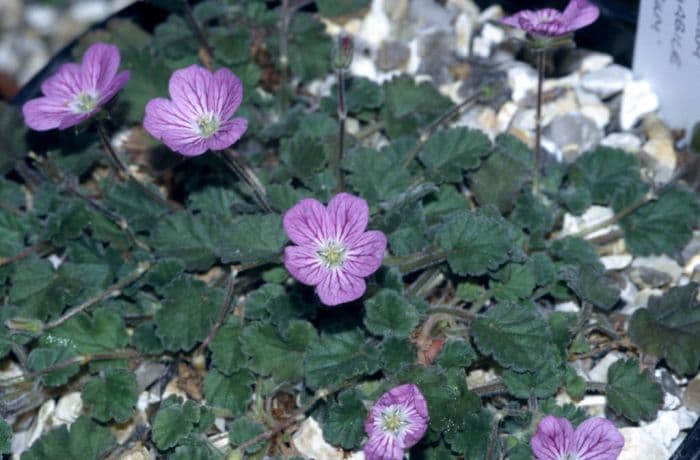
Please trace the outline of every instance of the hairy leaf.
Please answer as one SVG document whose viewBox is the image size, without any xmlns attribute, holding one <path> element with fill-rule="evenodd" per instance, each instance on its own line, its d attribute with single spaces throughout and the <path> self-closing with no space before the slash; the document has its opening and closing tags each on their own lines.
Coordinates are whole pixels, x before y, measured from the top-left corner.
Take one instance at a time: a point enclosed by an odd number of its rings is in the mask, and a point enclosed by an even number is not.
<svg viewBox="0 0 700 460">
<path fill-rule="evenodd" d="M 663 391 L 660 386 L 653 378 L 648 369 L 640 373 L 638 360 L 633 359 L 616 361 L 608 370 L 608 382 L 606 390 L 607 401 L 612 410 L 634 422 L 642 420 L 653 420 L 664 399 Z"/>
</svg>

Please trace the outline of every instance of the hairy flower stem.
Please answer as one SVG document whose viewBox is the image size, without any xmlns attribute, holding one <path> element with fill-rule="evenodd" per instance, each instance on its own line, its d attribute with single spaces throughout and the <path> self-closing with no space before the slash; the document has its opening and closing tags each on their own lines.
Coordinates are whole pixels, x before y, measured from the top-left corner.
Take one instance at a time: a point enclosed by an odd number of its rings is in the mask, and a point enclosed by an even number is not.
<svg viewBox="0 0 700 460">
<path fill-rule="evenodd" d="M 611 217 L 571 235 L 566 235 L 568 236 L 584 238 L 584 237 L 617 223 L 624 218 L 646 204 L 655 200 L 658 198 L 655 194 L 649 193 L 642 196 L 621 210 Z"/>
<path fill-rule="evenodd" d="M 402 164 L 403 169 L 408 167 L 418 155 L 420 151 L 430 138 L 437 130 L 441 125 L 451 120 L 451 119 L 465 108 L 473 103 L 482 95 L 479 91 L 477 93 L 469 97 L 459 104 L 454 106 L 444 113 L 434 121 L 425 129 L 421 133 L 419 139 L 411 150 L 407 154 Z"/>
<path fill-rule="evenodd" d="M 125 276 L 96 296 L 73 308 L 68 311 L 60 317 L 43 325 L 40 330 L 43 332 L 59 326 L 75 316 L 87 310 L 98 303 L 107 298 L 118 294 L 122 289 L 139 279 L 150 267 L 150 262 L 143 262 L 131 273 Z"/>
<path fill-rule="evenodd" d="M 216 335 L 223 324 L 230 309 L 234 296 L 236 283 L 235 283 L 238 273 L 237 269 L 233 268 L 229 277 L 227 285 L 227 290 L 224 302 L 218 319 L 205 339 L 198 348 L 195 355 L 202 354 L 206 348 Z"/>
<path fill-rule="evenodd" d="M 339 126 L 338 135 L 338 148 L 336 157 L 333 166 L 336 179 L 336 193 L 344 192 L 344 179 L 342 169 L 342 162 L 344 154 L 345 135 L 345 131 L 347 115 L 347 109 L 345 101 L 345 69 L 340 68 L 336 70 L 338 91 L 337 109 Z"/>
<path fill-rule="evenodd" d="M 397 267 L 400 272 L 404 275 L 409 274 L 422 269 L 427 268 L 445 261 L 447 256 L 447 251 L 438 248 L 401 257 L 385 257 L 384 261 L 384 265 Z"/>
<path fill-rule="evenodd" d="M 214 50 L 207 38 L 203 30 L 197 21 L 194 15 L 188 0 L 182 0 L 183 10 L 186 21 L 194 33 L 198 41 L 207 54 L 207 59 L 202 59 L 204 65 L 211 69 L 211 61 L 215 58 Z"/>
<path fill-rule="evenodd" d="M 269 203 L 264 186 L 252 169 L 237 152 L 230 148 L 221 151 L 222 157 L 226 164 L 233 173 L 248 186 L 253 194 L 255 200 L 260 208 L 267 213 L 275 212 Z"/>
<path fill-rule="evenodd" d="M 107 129 L 103 121 L 99 120 L 96 124 L 99 137 L 102 145 L 112 162 L 114 168 L 118 176 L 124 176 L 140 189 L 145 195 L 171 210 L 178 210 L 183 208 L 179 204 L 168 200 L 152 190 L 140 181 L 136 179 L 128 168 L 119 157 L 115 150 L 112 147 Z"/>
<path fill-rule="evenodd" d="M 36 253 L 41 253 L 52 249 L 51 243 L 47 242 L 39 242 L 24 249 L 18 253 L 12 256 L 6 257 L 0 257 L 0 267 L 10 264 L 14 262 L 22 260 Z"/>
<path fill-rule="evenodd" d="M 478 315 L 468 311 L 456 308 L 444 307 L 434 307 L 427 310 L 431 313 L 438 313 L 447 314 L 467 321 L 471 321 L 478 318 Z"/>
<path fill-rule="evenodd" d="M 539 49 L 535 51 L 538 76 L 537 89 L 535 139 L 535 161 L 533 175 L 533 194 L 538 195 L 540 174 L 541 173 L 542 157 L 541 137 L 542 125 L 542 110 L 543 88 L 545 69 L 545 49 Z"/>
</svg>

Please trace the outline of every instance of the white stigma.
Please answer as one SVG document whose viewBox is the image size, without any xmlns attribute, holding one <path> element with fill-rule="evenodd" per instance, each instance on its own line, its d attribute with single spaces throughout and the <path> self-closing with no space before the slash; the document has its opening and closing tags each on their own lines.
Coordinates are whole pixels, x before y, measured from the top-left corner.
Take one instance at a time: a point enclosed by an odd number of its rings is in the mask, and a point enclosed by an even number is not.
<svg viewBox="0 0 700 460">
<path fill-rule="evenodd" d="M 346 250 L 344 246 L 335 241 L 329 241 L 317 251 L 317 254 L 326 268 L 337 268 L 343 265 L 346 255 Z"/>
<path fill-rule="evenodd" d="M 96 107 L 99 99 L 99 95 L 96 91 L 92 90 L 86 90 L 88 91 L 83 91 L 77 94 L 73 101 L 68 104 L 69 108 L 75 113 L 81 114 L 86 113 L 92 112 Z"/>
<path fill-rule="evenodd" d="M 206 138 L 210 137 L 217 132 L 220 126 L 220 120 L 214 114 L 208 113 L 210 114 L 204 114 L 199 117 L 196 122 L 197 132 L 201 137 Z"/>
</svg>

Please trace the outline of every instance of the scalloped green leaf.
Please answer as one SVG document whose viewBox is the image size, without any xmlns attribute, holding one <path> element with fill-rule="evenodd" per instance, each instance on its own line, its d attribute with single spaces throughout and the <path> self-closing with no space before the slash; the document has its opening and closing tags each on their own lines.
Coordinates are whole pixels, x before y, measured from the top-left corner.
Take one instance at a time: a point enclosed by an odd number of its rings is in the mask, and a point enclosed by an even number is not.
<svg viewBox="0 0 700 460">
<path fill-rule="evenodd" d="M 99 460 L 104 458 L 114 441 L 109 429 L 93 422 L 87 416 L 80 416 L 71 426 L 69 431 L 67 425 L 63 425 L 50 431 L 41 437 L 26 451 L 21 456 L 21 460 L 45 460 L 66 459 Z"/>
<path fill-rule="evenodd" d="M 200 407 L 195 403 L 191 401 L 182 402 L 181 398 L 170 396 L 163 404 L 153 419 L 152 432 L 152 438 L 156 446 L 161 450 L 166 450 L 176 445 L 193 431 L 195 425 L 199 422 L 201 414 Z"/>
<path fill-rule="evenodd" d="M 60 314 L 65 307 L 65 290 L 61 284 L 58 273 L 52 267 L 48 261 L 34 257 L 30 257 L 13 265 L 14 271 L 10 278 L 11 286 L 9 292 L 9 298 L 11 303 L 21 308 L 20 315 L 24 317 L 30 317 L 45 320 Z"/>
<path fill-rule="evenodd" d="M 91 416 L 101 422 L 107 422 L 113 419 L 119 423 L 125 422 L 132 416 L 138 397 L 138 387 L 134 373 L 121 369 L 111 369 L 106 371 L 104 377 L 91 380 L 83 389 L 82 400 L 87 405 L 92 405 Z"/>
<path fill-rule="evenodd" d="M 462 127 L 440 131 L 431 136 L 421 150 L 419 156 L 421 163 L 425 166 L 428 177 L 437 183 L 450 182 L 459 183 L 463 181 L 462 171 L 471 170 L 478 168 L 482 157 L 488 155 L 491 145 L 489 138 L 482 131 Z"/>
<path fill-rule="evenodd" d="M 379 151 L 362 147 L 350 151 L 343 157 L 343 168 L 352 173 L 347 176 L 347 181 L 359 195 L 366 199 L 371 206 L 375 206 L 384 201 L 389 200 L 406 191 L 412 183 L 411 175 L 404 169 L 395 166 L 400 160 L 399 152 L 392 149 L 383 149 Z"/>
<path fill-rule="evenodd" d="M 560 362 L 556 355 L 552 354 L 544 361 L 542 366 L 535 371 L 517 372 L 511 369 L 504 370 L 503 375 L 503 379 L 509 391 L 514 397 L 527 400 L 533 395 L 539 398 L 546 398 L 554 395 L 561 386 L 564 378 L 564 373 Z"/>
<path fill-rule="evenodd" d="M 477 357 L 474 350 L 468 341 L 456 339 L 452 339 L 445 342 L 436 358 L 436 363 L 443 368 L 468 368 Z"/>
<path fill-rule="evenodd" d="M 369 4 L 369 0 L 345 0 L 341 1 L 333 0 L 316 0 L 317 6 L 321 15 L 325 17 L 332 17 L 352 15 L 362 9 L 367 8 Z"/>
<path fill-rule="evenodd" d="M 221 327 L 214 338 L 209 344 L 208 347 L 212 354 L 212 365 L 216 367 L 222 374 L 228 375 L 242 368 L 246 362 L 246 356 L 243 352 L 240 340 L 242 331 L 241 326 L 232 322 L 228 322 Z"/>
<path fill-rule="evenodd" d="M 364 422 L 367 416 L 367 410 L 363 404 L 361 392 L 351 389 L 340 393 L 337 398 L 337 402 L 332 403 L 329 408 L 327 417 L 323 425 L 323 435 L 325 440 L 333 445 L 340 446 L 346 450 L 351 450 L 360 447 L 362 441 L 365 436 Z"/>
<path fill-rule="evenodd" d="M 375 372 L 379 367 L 379 355 L 378 350 L 366 342 L 366 336 L 358 329 L 342 332 L 322 334 L 316 341 L 312 342 L 306 352 L 304 362 L 304 372 L 307 386 L 313 389 L 335 385 L 349 378 Z"/>
<path fill-rule="evenodd" d="M 575 265 L 568 265 L 561 268 L 559 274 L 559 278 L 566 282 L 567 286 L 582 300 L 590 303 L 604 310 L 610 310 L 615 306 L 620 296 L 619 290 L 606 279 L 604 271 L 600 270 L 597 266 L 585 265 L 573 266 Z"/>
<path fill-rule="evenodd" d="M 203 385 L 203 392 L 209 404 L 226 409 L 234 415 L 241 415 L 250 403 L 252 398 L 254 378 L 248 370 L 240 370 L 227 376 L 219 372 L 215 369 L 211 369 L 206 374 Z"/>
<path fill-rule="evenodd" d="M 217 239 L 221 225 L 215 218 L 207 214 L 199 214 L 195 216 L 185 211 L 180 211 L 159 219 L 151 234 L 150 242 L 156 252 L 163 256 L 178 258 L 185 262 L 189 270 L 204 270 L 210 267 L 216 260 L 218 248 Z"/>
<path fill-rule="evenodd" d="M 4 420 L 0 420 L 0 454 L 10 454 L 11 452 L 12 430 L 8 423 Z"/>
<path fill-rule="evenodd" d="M 464 415 L 464 419 L 463 424 L 465 428 L 461 430 L 450 431 L 445 434 L 445 438 L 451 447 L 453 451 L 460 453 L 467 460 L 482 460 L 486 457 L 491 439 L 492 433 L 492 417 L 486 410 L 482 409 L 477 412 Z"/>
<path fill-rule="evenodd" d="M 646 309 L 640 309 L 635 312 L 630 320 L 629 333 L 633 342 L 642 348 L 644 352 L 664 359 L 673 370 L 682 375 L 694 375 L 700 366 L 700 303 L 697 299 L 698 284 L 691 283 L 685 286 L 672 288 L 662 296 L 654 296 L 650 298 Z"/>
<path fill-rule="evenodd" d="M 282 216 L 275 214 L 271 215 L 246 215 L 239 218 L 232 224 L 228 225 L 225 232 L 222 232 L 218 245 L 217 251 L 224 263 L 236 262 L 247 263 L 270 260 L 274 258 L 280 254 L 284 245 L 288 240 L 282 226 Z"/>
<path fill-rule="evenodd" d="M 608 383 L 606 389 L 606 396 L 609 407 L 615 412 L 634 422 L 654 419 L 664 400 L 664 395 L 660 385 L 654 379 L 647 368 L 640 373 L 639 362 L 635 359 L 617 361 L 611 365 L 608 371 Z"/>
<path fill-rule="evenodd" d="M 397 372 L 402 368 L 410 365 L 414 363 L 416 359 L 416 350 L 412 343 L 407 339 L 403 339 L 391 336 L 388 336 L 382 341 L 380 355 L 382 369 L 389 372 Z"/>
<path fill-rule="evenodd" d="M 464 211 L 451 214 L 438 230 L 436 236 L 437 247 L 447 252 L 447 259 L 451 269 L 458 275 L 466 275 L 477 276 L 485 274 L 488 270 L 494 270 L 507 261 L 515 250 L 515 237 L 512 227 L 503 218 L 492 213 Z"/>
<path fill-rule="evenodd" d="M 401 74 L 384 83 L 384 88 L 386 99 L 382 112 L 383 118 L 386 124 L 386 128 L 390 136 L 394 138 L 404 135 L 414 135 L 420 128 L 428 126 L 430 122 L 437 118 L 443 113 L 450 109 L 452 102 L 444 96 L 429 82 L 422 82 L 417 84 L 412 76 Z"/>
<path fill-rule="evenodd" d="M 364 320 L 364 324 L 371 333 L 375 335 L 386 336 L 408 337 L 418 324 L 419 316 L 415 306 L 408 301 L 405 297 L 393 290 L 384 289 L 365 302 L 366 308 L 366 315 Z"/>
<path fill-rule="evenodd" d="M 295 382 L 303 376 L 303 355 L 308 344 L 316 338 L 316 331 L 310 323 L 303 321 L 297 321 L 290 324 L 292 336 L 283 337 L 272 324 L 252 324 L 244 328 L 241 337 L 242 350 L 250 358 L 249 369 L 264 376 L 270 375 L 279 381 Z"/>
<path fill-rule="evenodd" d="M 129 181 L 122 183 L 117 183 L 107 190 L 105 198 L 106 207 L 126 219 L 132 229 L 138 232 L 151 229 L 160 219 L 160 217 L 168 211 L 163 205 L 144 193 L 140 187 Z M 159 195 L 159 192 L 153 187 L 149 187 L 154 193 Z"/>
<path fill-rule="evenodd" d="M 298 132 L 289 139 L 283 142 L 283 146 L 280 154 L 280 158 L 284 164 L 288 167 L 289 171 L 294 177 L 303 178 L 314 174 L 322 169 L 326 162 L 326 153 L 322 139 L 315 137 L 306 136 Z"/>
<path fill-rule="evenodd" d="M 264 425 L 257 421 L 247 417 L 243 417 L 235 420 L 229 427 L 229 438 L 233 446 L 238 446 L 256 437 L 265 431 Z M 245 453 L 250 454 L 254 454 L 264 447 L 265 441 L 261 441 L 245 449 Z"/>
<path fill-rule="evenodd" d="M 129 339 L 123 320 L 116 312 L 102 307 L 91 314 L 81 314 L 74 317 L 44 335 L 42 341 L 60 343 L 72 347 L 82 354 L 106 353 L 125 347 Z"/>
<path fill-rule="evenodd" d="M 75 349 L 65 346 L 55 346 L 50 348 L 38 347 L 34 348 L 29 355 L 28 360 L 28 366 L 31 370 L 44 372 L 50 367 L 58 364 L 62 364 L 77 356 Z M 60 369 L 45 373 L 41 377 L 44 383 L 49 386 L 59 386 L 65 384 L 73 375 L 77 374 L 80 369 L 79 364 L 71 364 L 67 366 L 61 366 Z"/>
<path fill-rule="evenodd" d="M 551 334 L 546 322 L 537 311 L 534 305 L 530 302 L 524 302 L 519 304 L 504 302 L 496 305 L 485 315 L 473 321 L 470 328 L 474 340 L 479 350 L 483 353 L 491 356 L 502 365 L 519 372 L 536 371 L 551 354 Z"/>
</svg>

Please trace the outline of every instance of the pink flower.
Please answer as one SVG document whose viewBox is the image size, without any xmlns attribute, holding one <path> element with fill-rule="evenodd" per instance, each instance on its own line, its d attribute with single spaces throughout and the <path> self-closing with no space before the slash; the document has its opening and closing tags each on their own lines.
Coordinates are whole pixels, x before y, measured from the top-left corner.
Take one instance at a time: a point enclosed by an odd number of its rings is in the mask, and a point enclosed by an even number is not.
<svg viewBox="0 0 700 460">
<path fill-rule="evenodd" d="M 578 426 L 575 431 L 569 421 L 565 418 L 560 418 L 549 415 L 541 420 L 531 441 L 531 446 L 536 460 L 616 460 L 624 445 L 624 440 L 622 436 L 612 423 L 606 419 L 598 417 L 589 418 Z"/>
<path fill-rule="evenodd" d="M 227 68 L 218 69 L 214 74 L 199 65 L 192 65 L 174 72 L 169 81 L 169 93 L 172 100 L 161 98 L 152 99 L 146 106 L 143 126 L 151 135 L 165 143 L 169 148 L 186 156 L 194 156 L 202 154 L 208 150 L 223 150 L 235 143 L 246 131 L 249 122 L 244 118 L 232 118 L 242 100 L 242 85 L 240 79 Z"/>
<path fill-rule="evenodd" d="M 413 446 L 423 437 L 427 429 L 429 418 L 426 400 L 416 385 L 410 384 L 406 384 L 395 387 L 381 396 L 371 409 L 365 422 L 365 430 L 369 438 L 364 447 L 365 460 L 401 460 L 404 456 L 404 450 Z"/>
<path fill-rule="evenodd" d="M 283 220 L 286 233 L 294 245 L 285 248 L 284 264 L 293 277 L 304 284 L 314 286 L 322 303 L 331 306 L 359 299 L 364 293 L 366 288 L 364 278 L 378 270 L 381 265 L 386 247 L 387 241 L 383 233 L 378 231 L 365 231 L 369 217 L 368 205 L 365 200 L 346 193 L 340 193 L 332 198 L 326 207 L 315 199 L 304 199 L 286 212 Z"/>
<path fill-rule="evenodd" d="M 522 29 L 533 35 L 553 37 L 564 35 L 587 26 L 594 22 L 599 17 L 599 10 L 596 6 L 591 4 L 586 0 L 571 0 L 567 7 L 563 13 L 555 9 L 549 8 L 534 11 L 532 10 L 523 10 L 502 20 L 505 24 Z"/>
<path fill-rule="evenodd" d="M 74 126 L 86 120 L 100 110 L 102 106 L 112 98 L 122 89 L 131 76 L 128 70 L 117 73 L 120 63 L 120 54 L 117 46 L 101 43 L 95 43 L 86 50 L 81 64 L 71 63 L 62 65 L 57 73 L 46 79 L 41 86 L 43 97 L 33 99 L 25 103 L 22 108 L 26 125 L 37 131 L 45 131 L 57 128 L 64 129 Z"/>
</svg>

